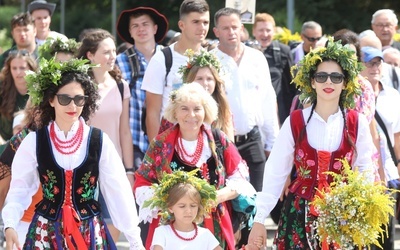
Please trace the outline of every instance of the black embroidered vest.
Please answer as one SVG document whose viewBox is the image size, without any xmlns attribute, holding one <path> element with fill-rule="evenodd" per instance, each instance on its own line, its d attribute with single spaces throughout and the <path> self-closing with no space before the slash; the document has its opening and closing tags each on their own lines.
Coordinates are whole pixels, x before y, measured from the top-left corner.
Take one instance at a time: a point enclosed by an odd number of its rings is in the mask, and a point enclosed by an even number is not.
<svg viewBox="0 0 400 250">
<path fill-rule="evenodd" d="M 102 132 L 98 129 L 90 127 L 86 156 L 82 163 L 73 170 L 72 180 L 71 198 L 73 206 L 82 221 L 99 214 L 101 210 L 99 204 L 94 198 L 94 194 L 97 187 L 97 183 L 99 174 L 99 163 L 102 145 Z M 66 188 L 71 188 L 65 186 L 65 170 L 56 163 L 52 150 L 48 131 L 45 127 L 37 131 L 37 152 L 38 170 L 43 192 L 43 199 L 36 207 L 36 212 L 49 220 L 57 220 L 64 203 Z"/>
</svg>

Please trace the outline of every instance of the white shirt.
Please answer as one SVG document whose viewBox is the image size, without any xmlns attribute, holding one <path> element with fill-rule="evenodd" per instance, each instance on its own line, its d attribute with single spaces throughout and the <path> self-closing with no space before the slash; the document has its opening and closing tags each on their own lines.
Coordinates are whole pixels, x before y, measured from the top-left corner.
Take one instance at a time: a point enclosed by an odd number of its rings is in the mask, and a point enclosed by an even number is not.
<svg viewBox="0 0 400 250">
<path fill-rule="evenodd" d="M 163 117 L 164 110 L 167 105 L 169 101 L 169 96 L 171 91 L 179 88 L 182 84 L 182 75 L 178 71 L 180 66 L 187 64 L 188 57 L 185 56 L 178 53 L 174 50 L 175 43 L 169 46 L 172 52 L 172 65 L 169 73 L 167 77 L 167 86 L 165 86 L 165 80 L 166 70 L 165 59 L 164 55 L 162 51 L 157 51 L 151 59 L 146 69 L 143 80 L 141 89 L 154 94 L 162 95 L 163 97 L 161 110 L 160 117 Z"/>
<path fill-rule="evenodd" d="M 271 82 L 271 80 L 268 63 L 264 55 L 260 51 L 241 44 L 244 48 L 243 55 L 239 65 L 235 62 L 233 58 L 221 51 L 217 48 L 213 50 L 221 61 L 222 67 L 220 75 L 224 81 L 228 100 L 233 117 L 233 122 L 235 131 L 235 135 L 243 135 L 249 133 L 254 126 L 258 125 L 262 135 L 265 150 L 271 150 L 279 130 L 279 126 L 277 112 L 277 105 L 276 94 Z"/>
<path fill-rule="evenodd" d="M 104 132 L 99 165 L 99 183 L 112 219 L 113 223 L 120 231 L 124 232 L 127 239 L 130 243 L 132 249 L 140 249 L 137 247 L 142 245 L 135 203 L 131 187 L 125 173 L 123 164 L 112 142 Z M 36 133 L 31 131 L 22 142 L 16 154 L 12 164 L 12 177 L 8 194 L 6 200 L 6 204 L 2 211 L 2 215 L 5 228 L 10 227 L 15 228 L 18 223 L 23 216 L 24 210 L 28 208 L 32 201 L 31 197 L 36 193 L 40 184 L 40 181 L 37 169 L 38 165 L 36 155 Z M 85 159 L 88 145 L 87 146 L 90 127 L 84 124 L 84 131 L 83 140 L 79 150 L 75 153 L 70 155 L 64 155 L 57 151 L 52 142 L 51 145 L 55 160 L 59 166 L 66 170 L 72 170 L 79 166 Z M 71 139 L 75 134 L 79 125 L 78 121 L 74 123 L 65 140 Z M 65 138 L 63 130 L 62 132 L 55 123 L 55 132 L 59 138 Z M 80 121 L 84 122 L 82 118 Z"/>
<path fill-rule="evenodd" d="M 195 239 L 189 241 L 185 241 L 177 237 L 169 225 L 163 225 L 156 228 L 154 234 L 150 250 L 154 249 L 154 246 L 157 245 L 161 246 L 165 250 L 212 250 L 219 246 L 219 242 L 211 232 L 207 229 L 202 227 L 198 227 L 198 234 Z M 183 232 L 176 230 L 179 235 L 185 238 L 189 238 L 194 236 L 195 230 L 188 232 Z"/>
<path fill-rule="evenodd" d="M 265 165 L 265 168 L 262 191 L 258 193 L 256 201 L 257 211 L 254 221 L 264 224 L 266 218 L 275 206 L 280 196 L 287 178 L 293 168 L 295 143 L 292 133 L 290 121 L 290 117 L 288 117 L 282 126 L 276 141 L 269 157 Z M 341 142 L 344 123 L 341 110 L 330 116 L 326 123 L 315 111 L 306 127 L 307 138 L 310 146 L 317 150 L 322 150 L 331 152 L 337 150 Z M 368 121 L 364 115 L 359 114 L 357 140 L 355 144 L 357 152 L 355 160 L 352 166 L 357 166 L 360 172 L 369 171 L 369 178 L 372 182 L 374 178 L 373 172 L 372 155 L 374 146 L 370 132 Z M 311 111 L 311 107 L 302 110 L 305 123 L 309 116 Z"/>
</svg>

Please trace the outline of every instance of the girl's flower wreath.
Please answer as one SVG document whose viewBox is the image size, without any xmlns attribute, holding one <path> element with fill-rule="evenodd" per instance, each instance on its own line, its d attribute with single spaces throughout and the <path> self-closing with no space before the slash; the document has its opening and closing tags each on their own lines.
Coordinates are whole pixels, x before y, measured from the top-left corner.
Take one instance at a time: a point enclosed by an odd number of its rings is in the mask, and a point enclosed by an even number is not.
<svg viewBox="0 0 400 250">
<path fill-rule="evenodd" d="M 395 200 L 390 193 L 395 191 L 388 189 L 379 183 L 375 183 L 368 181 L 364 173 L 361 173 L 356 170 L 353 171 L 346 160 L 341 160 L 343 167 L 342 174 L 336 174 L 332 172 L 326 172 L 333 176 L 333 181 L 330 185 L 330 190 L 324 191 L 318 190 L 319 195 L 316 195 L 312 204 L 319 214 L 317 220 L 317 235 L 321 242 L 332 243 L 338 245 L 340 249 L 353 249 L 356 245 L 359 249 L 372 244 L 379 245 L 377 239 L 379 235 L 384 236 L 382 224 L 387 224 L 389 220 L 389 216 L 394 214 L 393 207 Z"/>
<path fill-rule="evenodd" d="M 221 67 L 221 65 L 219 59 L 212 53 L 205 50 L 200 50 L 200 52 L 196 53 L 193 50 L 189 49 L 185 51 L 185 56 L 188 56 L 188 61 L 186 65 L 183 65 L 179 67 L 179 71 L 178 72 L 182 74 L 182 78 L 183 82 L 187 82 L 187 77 L 190 71 L 193 66 L 205 67 L 207 66 L 212 67 L 216 69 L 219 74 Z"/>
<path fill-rule="evenodd" d="M 198 190 L 200 194 L 201 200 L 200 204 L 203 208 L 206 213 L 210 212 L 214 205 L 216 200 L 216 190 L 214 186 L 209 184 L 206 180 L 196 177 L 197 171 L 200 169 L 196 169 L 190 172 L 182 171 L 175 171 L 169 174 L 167 173 L 164 174 L 159 184 L 156 183 L 151 186 L 154 191 L 154 196 L 150 199 L 145 201 L 143 207 L 157 208 L 161 210 L 159 214 L 163 222 L 168 221 L 170 216 L 168 212 L 167 201 L 170 189 L 176 185 L 180 183 L 186 183 L 190 184 Z"/>
<path fill-rule="evenodd" d="M 47 38 L 44 44 L 39 47 L 39 52 L 40 58 L 45 58 L 48 60 L 53 57 L 56 53 L 61 52 L 75 55 L 77 52 L 79 48 L 80 44 L 75 41 L 74 39 L 70 39 L 66 40 L 59 37 L 55 38 L 50 37 L 48 38 Z"/>
<path fill-rule="evenodd" d="M 313 76 L 317 69 L 317 65 L 324 60 L 332 60 L 338 62 L 344 72 L 346 84 L 341 94 L 341 101 L 344 108 L 353 108 L 355 104 L 355 96 L 361 94 L 361 88 L 358 82 L 358 75 L 362 68 L 361 63 L 358 62 L 354 51 L 347 45 L 342 45 L 340 41 L 334 42 L 333 37 L 329 37 L 326 47 L 318 47 L 310 51 L 297 65 L 293 66 L 291 70 L 293 77 L 292 83 L 295 83 L 297 88 L 301 90 L 300 101 L 306 100 L 312 103 L 316 100 L 316 92 L 312 87 L 311 83 Z"/>
<path fill-rule="evenodd" d="M 28 94 L 30 95 L 33 105 L 39 105 L 43 99 L 44 91 L 52 85 L 59 85 L 62 75 L 67 72 L 74 72 L 87 73 L 89 69 L 95 65 L 88 64 L 89 60 L 84 59 L 72 59 L 66 62 L 57 62 L 54 57 L 49 60 L 42 58 L 39 63 L 39 68 L 37 72 L 32 71 L 28 70 L 25 77 L 27 84 Z"/>
</svg>

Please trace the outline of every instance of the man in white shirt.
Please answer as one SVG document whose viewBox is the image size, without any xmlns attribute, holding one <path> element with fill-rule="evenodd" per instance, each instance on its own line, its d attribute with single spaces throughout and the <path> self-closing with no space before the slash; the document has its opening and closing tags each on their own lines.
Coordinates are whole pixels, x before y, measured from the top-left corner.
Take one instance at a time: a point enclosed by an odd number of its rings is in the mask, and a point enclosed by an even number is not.
<svg viewBox="0 0 400 250">
<path fill-rule="evenodd" d="M 171 90 L 179 88 L 182 84 L 181 75 L 177 72 L 180 66 L 186 64 L 188 58 L 184 54 L 188 48 L 194 51 L 199 51 L 203 42 L 207 35 L 209 27 L 209 21 L 210 17 L 208 3 L 204 0 L 186 0 L 181 4 L 180 11 L 180 18 L 178 25 L 181 30 L 181 36 L 178 41 L 170 46 L 172 54 L 172 65 L 170 71 L 167 76 L 166 62 L 164 54 L 160 51 L 156 52 L 150 61 L 145 73 L 142 84 L 142 89 L 146 91 L 146 109 L 147 107 L 146 121 L 147 135 L 150 142 L 157 135 L 160 128 L 160 122 L 165 108 L 169 100 L 169 95 Z"/>
<path fill-rule="evenodd" d="M 238 148 L 240 154 L 247 164 L 249 168 L 250 182 L 257 191 L 261 191 L 262 187 L 265 163 L 274 143 L 279 130 L 276 95 L 271 82 L 271 78 L 268 63 L 262 52 L 256 49 L 244 45 L 240 40 L 240 36 L 241 32 L 244 27 L 240 20 L 240 12 L 232 8 L 224 8 L 217 11 L 214 17 L 214 22 L 215 26 L 213 30 L 219 41 L 218 47 L 214 49 L 217 57 L 221 60 L 222 69 L 220 74 L 224 81 L 228 100 L 233 116 L 233 121 L 235 132 L 235 143 Z M 247 242 L 248 230 L 243 230 L 240 244 Z"/>
</svg>

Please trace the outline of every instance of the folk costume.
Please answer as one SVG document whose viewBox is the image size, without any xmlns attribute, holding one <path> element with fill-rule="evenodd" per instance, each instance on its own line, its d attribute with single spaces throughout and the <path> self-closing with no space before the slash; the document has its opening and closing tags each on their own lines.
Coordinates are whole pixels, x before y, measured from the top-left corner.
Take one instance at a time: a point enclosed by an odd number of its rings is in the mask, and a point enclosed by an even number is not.
<svg viewBox="0 0 400 250">
<path fill-rule="evenodd" d="M 179 124 L 177 124 L 158 135 L 152 142 L 144 158 L 143 163 L 135 175 L 136 179 L 134 188 L 137 201 L 140 207 L 139 214 L 140 221 L 151 222 L 146 244 L 147 249 L 151 244 L 155 228 L 158 226 L 159 218 L 157 217 L 158 209 L 151 210 L 142 207 L 144 201 L 150 199 L 154 194 L 150 187 L 152 183 L 158 183 L 161 179 L 164 173 L 170 173 L 178 170 L 191 171 L 196 168 L 200 168 L 199 177 L 206 179 L 211 184 L 215 186 L 217 190 L 227 186 L 239 193 L 245 192 L 250 184 L 246 179 L 248 175 L 247 167 L 243 162 L 235 146 L 227 138 L 225 134 L 221 132 L 220 139 L 223 149 L 224 166 L 217 157 L 215 142 L 209 125 L 203 125 L 200 130 L 201 139 L 204 143 L 203 147 L 197 166 L 190 165 L 184 160 L 179 152 L 179 139 L 180 133 Z M 205 219 L 202 225 L 213 233 L 219 241 L 222 248 L 231 250 L 235 250 L 232 223 L 229 213 L 230 207 L 227 201 L 219 204 L 211 213 L 211 217 Z"/>
<path fill-rule="evenodd" d="M 350 109 L 354 104 L 354 96 L 359 94 L 359 85 L 357 79 L 359 68 L 358 64 L 351 50 L 344 48 L 338 43 L 334 43 L 331 38 L 326 47 L 313 50 L 301 61 L 298 72 L 294 80 L 302 92 L 301 99 L 307 99 L 314 103 L 311 107 L 293 112 L 283 125 L 265 167 L 263 191 L 257 194 L 257 212 L 254 222 L 263 223 L 279 198 L 287 178 L 290 174 L 293 180 L 289 187 L 289 193 L 284 203 L 274 242 L 275 249 L 333 249 L 334 245 L 329 245 L 319 241 L 315 231 L 318 212 L 311 204 L 317 194 L 316 189 L 327 190 L 332 179 L 326 172 L 342 173 L 342 163 L 339 159 L 346 159 L 361 172 L 366 172 L 370 181 L 374 181 L 372 158 L 373 144 L 369 128 L 369 124 L 364 115 Z M 335 61 L 342 67 L 346 80 L 338 105 L 337 112 L 330 115 L 326 121 L 315 111 L 317 95 L 310 83 L 320 61 Z M 295 175 L 291 175 L 293 166 L 295 164 Z"/>
<path fill-rule="evenodd" d="M 116 227 L 124 233 L 130 244 L 130 249 L 142 249 L 134 198 L 132 193 L 120 190 L 130 190 L 130 185 L 126 177 L 122 162 L 110 138 L 99 130 L 86 125 L 85 121 L 95 107 L 96 92 L 86 72 L 91 65 L 86 65 L 87 60 L 73 59 L 63 63 L 42 59 L 40 72 L 27 72 L 28 90 L 32 99 L 32 103 L 40 108 L 45 105 L 51 106 L 45 103 L 43 96 L 57 90 L 63 76 L 69 77 L 73 74 L 81 79 L 80 85 L 85 87 L 88 93 L 93 95 L 88 104 L 82 103 L 83 109 L 76 120 L 72 121 L 69 131 L 63 131 L 55 121 L 46 122 L 46 119 L 53 119 L 57 121 L 57 117 L 42 117 L 43 127 L 27 135 L 16 152 L 13 162 L 10 188 L 2 214 L 6 231 L 10 228 L 15 229 L 24 212 L 31 203 L 33 195 L 41 185 L 43 199 L 36 206 L 35 214 L 30 225 L 23 249 L 116 249 L 115 245 L 101 216 L 101 209 L 95 198 L 95 191 L 99 186 L 104 196 Z M 73 99 L 76 106 L 78 106 L 75 95 Z M 67 79 L 65 85 L 71 84 Z M 58 98 L 59 104 L 63 106 Z"/>
</svg>

